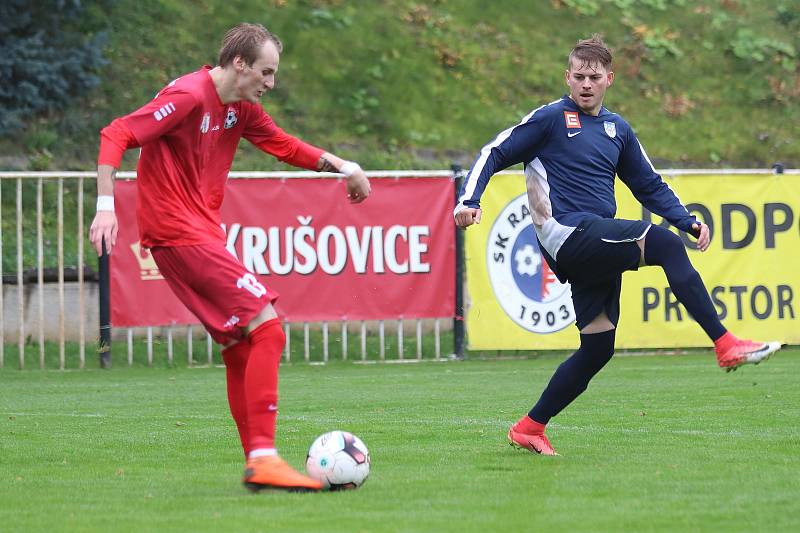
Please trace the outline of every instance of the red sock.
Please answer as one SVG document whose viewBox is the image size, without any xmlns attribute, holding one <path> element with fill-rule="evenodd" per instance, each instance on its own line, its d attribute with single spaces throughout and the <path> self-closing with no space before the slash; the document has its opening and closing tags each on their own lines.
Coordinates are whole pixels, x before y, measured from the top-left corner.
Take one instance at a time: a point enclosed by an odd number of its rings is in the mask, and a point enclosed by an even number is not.
<svg viewBox="0 0 800 533">
<path fill-rule="evenodd" d="M 278 397 L 278 373 L 281 354 L 285 344 L 285 335 L 279 318 L 274 318 L 260 325 L 249 334 L 251 349 L 245 375 L 245 387 L 247 402 L 247 416 L 249 440 L 249 450 L 275 447 L 275 432 Z"/>
<path fill-rule="evenodd" d="M 237 427 L 244 452 L 246 457 L 249 451 L 249 440 L 247 426 L 247 408 L 245 392 L 245 371 L 251 346 L 249 341 L 246 339 L 222 350 L 222 355 L 226 368 L 227 393 L 230 410 Z"/>
<path fill-rule="evenodd" d="M 537 422 L 526 415 L 519 420 L 515 425 L 515 431 L 518 431 L 522 433 L 534 435 L 543 435 L 545 430 L 546 425 L 541 423 Z"/>
</svg>

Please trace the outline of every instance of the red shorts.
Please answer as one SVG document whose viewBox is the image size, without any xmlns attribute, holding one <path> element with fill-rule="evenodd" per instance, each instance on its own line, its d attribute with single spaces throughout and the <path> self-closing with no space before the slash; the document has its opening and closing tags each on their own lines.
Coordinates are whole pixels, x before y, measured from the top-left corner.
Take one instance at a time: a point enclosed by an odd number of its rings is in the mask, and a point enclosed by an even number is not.
<svg viewBox="0 0 800 533">
<path fill-rule="evenodd" d="M 217 343 L 223 344 L 244 339 L 244 327 L 269 304 L 277 300 L 278 294 L 261 284 L 226 248 L 222 242 L 202 245 L 167 247 L 159 246 L 151 249 L 152 255 L 161 273 L 177 297 L 202 323 Z"/>
</svg>

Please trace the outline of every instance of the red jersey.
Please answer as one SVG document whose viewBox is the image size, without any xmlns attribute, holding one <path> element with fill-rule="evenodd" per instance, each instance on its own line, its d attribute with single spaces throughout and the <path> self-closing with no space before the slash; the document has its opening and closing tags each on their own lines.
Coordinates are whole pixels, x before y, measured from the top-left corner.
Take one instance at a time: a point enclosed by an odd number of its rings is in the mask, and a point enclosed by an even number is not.
<svg viewBox="0 0 800 533">
<path fill-rule="evenodd" d="M 222 103 L 209 73 L 210 65 L 183 76 L 168 84 L 150 103 L 112 123 L 102 131 L 99 163 L 118 167 L 124 149 L 142 146 L 137 169 L 137 216 L 142 247 L 193 245 L 224 241 L 225 236 L 220 224 L 220 207 L 223 200 L 225 184 L 239 140 L 243 137 L 265 151 L 295 166 L 314 170 L 323 151 L 284 132 L 259 105 L 243 101 L 227 104 Z"/>
</svg>

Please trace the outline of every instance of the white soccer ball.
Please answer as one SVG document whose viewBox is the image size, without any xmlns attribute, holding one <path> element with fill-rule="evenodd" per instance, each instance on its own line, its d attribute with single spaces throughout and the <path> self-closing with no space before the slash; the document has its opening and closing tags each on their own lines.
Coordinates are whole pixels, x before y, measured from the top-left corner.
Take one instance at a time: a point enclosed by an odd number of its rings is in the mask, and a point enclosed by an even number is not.
<svg viewBox="0 0 800 533">
<path fill-rule="evenodd" d="M 369 475 L 370 469 L 370 457 L 368 449 L 359 438 L 348 432 L 336 430 L 320 435 L 311 445 L 308 452 L 306 463 L 306 470 L 309 476 L 321 482 L 324 488 L 332 490 L 354 489 L 362 485 Z"/>
</svg>

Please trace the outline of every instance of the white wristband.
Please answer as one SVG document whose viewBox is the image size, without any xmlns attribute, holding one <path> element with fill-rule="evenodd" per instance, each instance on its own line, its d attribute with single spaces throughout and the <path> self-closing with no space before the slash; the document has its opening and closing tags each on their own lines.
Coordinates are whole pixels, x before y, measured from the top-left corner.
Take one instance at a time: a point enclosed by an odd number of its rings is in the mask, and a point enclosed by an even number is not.
<svg viewBox="0 0 800 533">
<path fill-rule="evenodd" d="M 357 171 L 362 170 L 359 164 L 355 162 L 351 161 L 347 161 L 340 167 L 339 171 L 347 177 L 351 176 Z"/>
<path fill-rule="evenodd" d="M 97 199 L 96 211 L 108 211 L 115 212 L 114 203 L 114 196 L 98 196 Z"/>
</svg>

